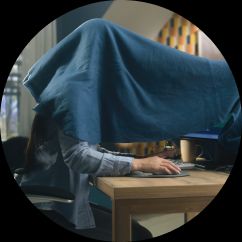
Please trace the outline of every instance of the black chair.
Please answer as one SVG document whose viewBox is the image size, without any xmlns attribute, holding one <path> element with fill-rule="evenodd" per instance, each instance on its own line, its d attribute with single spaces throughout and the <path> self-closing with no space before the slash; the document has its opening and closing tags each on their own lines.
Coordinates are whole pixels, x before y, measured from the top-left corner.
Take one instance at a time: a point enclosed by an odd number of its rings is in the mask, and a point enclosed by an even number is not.
<svg viewBox="0 0 242 242">
<path fill-rule="evenodd" d="M 13 137 L 3 142 L 2 142 L 4 154 L 7 162 L 9 166 L 10 170 L 14 177 L 17 183 L 20 185 L 21 179 L 25 172 L 24 168 L 25 158 L 25 151 L 27 147 L 28 139 L 27 137 L 17 136 L 18 137 Z M 74 195 L 69 192 L 56 187 L 45 186 L 37 185 L 21 185 L 21 189 L 32 203 L 47 202 L 51 202 L 55 201 L 59 202 L 70 203 L 74 201 Z"/>
<path fill-rule="evenodd" d="M 25 159 L 25 151 L 27 146 L 28 140 L 28 138 L 26 137 L 21 136 L 17 136 L 15 137 L 10 138 L 7 140 L 2 142 L 3 149 L 6 160 L 12 173 L 13 174 L 16 169 L 24 167 Z"/>
<path fill-rule="evenodd" d="M 57 187 L 46 186 L 40 185 L 21 185 L 21 189 L 25 194 L 29 200 L 33 203 L 54 202 L 71 203 L 74 201 L 75 197 L 73 194 Z M 16 183 L 20 184 L 22 176 L 23 176 L 25 172 L 24 168 L 19 168 L 14 171 L 14 179 L 18 182 Z"/>
</svg>

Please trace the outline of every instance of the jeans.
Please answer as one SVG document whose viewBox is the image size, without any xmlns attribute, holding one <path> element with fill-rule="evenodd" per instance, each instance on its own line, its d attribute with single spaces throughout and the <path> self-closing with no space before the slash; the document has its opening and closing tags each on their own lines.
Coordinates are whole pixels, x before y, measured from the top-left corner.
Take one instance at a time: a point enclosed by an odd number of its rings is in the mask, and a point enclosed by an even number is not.
<svg viewBox="0 0 242 242">
<path fill-rule="evenodd" d="M 112 214 L 111 210 L 107 209 L 95 204 L 91 204 L 91 206 L 94 216 L 96 224 L 96 227 L 91 229 L 83 229 L 79 230 L 75 229 L 73 224 L 69 223 L 65 218 L 56 212 L 54 211 L 42 210 L 42 212 L 54 222 L 63 227 L 73 232 L 81 235 L 82 236 L 93 239 L 104 241 L 112 241 Z M 132 241 L 140 241 L 152 238 L 152 234 L 149 230 L 145 228 L 136 221 L 132 219 Z"/>
</svg>

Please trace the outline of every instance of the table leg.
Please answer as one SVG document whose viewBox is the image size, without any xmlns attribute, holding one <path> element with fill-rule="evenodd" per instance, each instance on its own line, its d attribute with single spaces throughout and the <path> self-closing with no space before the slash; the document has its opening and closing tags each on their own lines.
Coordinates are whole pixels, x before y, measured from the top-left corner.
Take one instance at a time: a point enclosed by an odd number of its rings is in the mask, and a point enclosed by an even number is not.
<svg viewBox="0 0 242 242">
<path fill-rule="evenodd" d="M 112 241 L 117 242 L 126 242 L 131 241 L 131 217 L 128 209 L 127 204 L 121 200 L 114 200 L 112 206 Z"/>
<path fill-rule="evenodd" d="M 185 223 L 189 221 L 199 214 L 199 212 L 186 212 L 184 215 L 184 221 Z"/>
</svg>

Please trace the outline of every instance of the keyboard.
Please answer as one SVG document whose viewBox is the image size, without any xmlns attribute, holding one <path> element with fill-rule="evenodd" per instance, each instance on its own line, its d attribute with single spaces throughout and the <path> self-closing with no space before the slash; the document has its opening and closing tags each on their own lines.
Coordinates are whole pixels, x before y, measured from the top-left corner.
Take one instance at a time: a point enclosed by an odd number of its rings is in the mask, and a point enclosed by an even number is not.
<svg viewBox="0 0 242 242">
<path fill-rule="evenodd" d="M 177 159 L 168 159 L 170 160 L 179 167 L 180 167 L 181 170 L 191 170 L 195 168 L 196 167 L 195 163 L 185 162 L 181 161 L 183 160 Z"/>
</svg>

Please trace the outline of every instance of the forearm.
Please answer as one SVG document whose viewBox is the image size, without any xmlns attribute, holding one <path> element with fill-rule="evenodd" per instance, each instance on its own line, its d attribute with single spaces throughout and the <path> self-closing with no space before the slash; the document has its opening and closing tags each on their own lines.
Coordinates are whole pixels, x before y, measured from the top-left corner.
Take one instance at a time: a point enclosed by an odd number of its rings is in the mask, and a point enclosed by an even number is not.
<svg viewBox="0 0 242 242">
<path fill-rule="evenodd" d="M 59 140 L 62 153 L 64 161 L 68 167 L 76 172 L 89 174 L 96 176 L 117 176 L 126 175 L 130 173 L 135 171 L 152 172 L 179 173 L 179 169 L 173 164 L 167 160 L 157 156 L 140 159 L 129 157 L 119 156 L 107 153 L 102 153 L 93 149 L 89 147 L 87 142 L 77 140 L 67 136 L 60 133 Z"/>
<path fill-rule="evenodd" d="M 151 172 L 152 166 L 152 161 L 148 161 L 150 160 L 147 158 L 137 158 L 139 159 L 134 158 L 132 161 L 131 168 L 131 172 L 139 171 L 150 172 Z"/>
<path fill-rule="evenodd" d="M 77 140 L 65 135 L 61 132 L 59 137 L 63 158 L 65 163 L 73 170 L 80 173 L 86 173 L 91 174 L 97 176 L 114 176 L 125 175 L 131 172 L 131 163 L 133 159 L 132 157 L 125 157 L 111 154 L 107 153 L 102 153 L 89 147 L 87 142 Z"/>
<path fill-rule="evenodd" d="M 132 157 L 128 157 L 113 155 L 108 153 L 104 153 L 103 156 L 102 160 L 101 160 L 99 169 L 94 173 L 94 175 L 99 176 L 118 176 L 130 174 L 131 170 L 133 158 Z"/>
<path fill-rule="evenodd" d="M 131 168 L 131 172 L 140 171 L 142 170 L 142 165 L 140 161 L 142 160 L 140 159 L 135 159 L 135 157 L 132 161 Z"/>
</svg>

